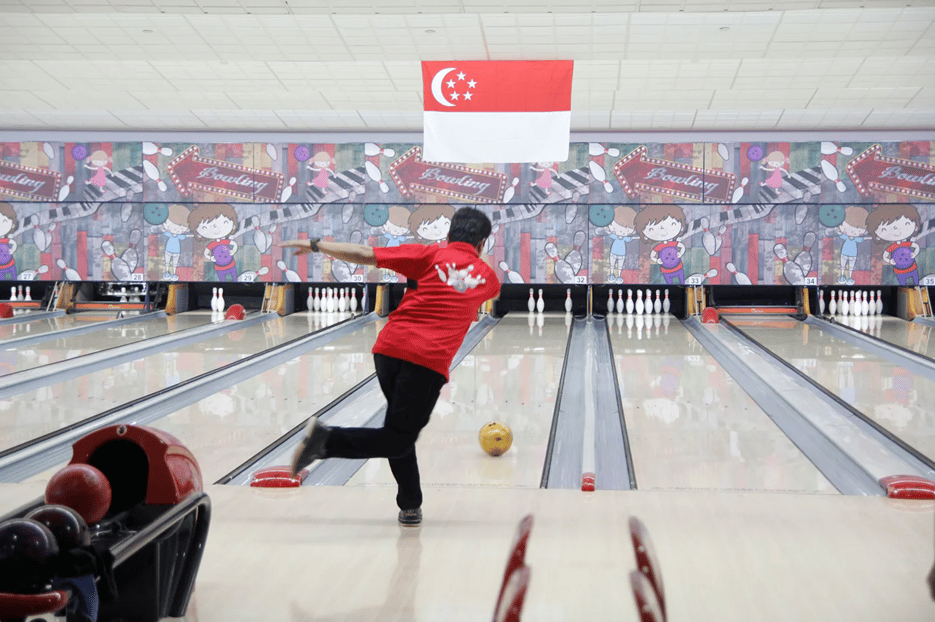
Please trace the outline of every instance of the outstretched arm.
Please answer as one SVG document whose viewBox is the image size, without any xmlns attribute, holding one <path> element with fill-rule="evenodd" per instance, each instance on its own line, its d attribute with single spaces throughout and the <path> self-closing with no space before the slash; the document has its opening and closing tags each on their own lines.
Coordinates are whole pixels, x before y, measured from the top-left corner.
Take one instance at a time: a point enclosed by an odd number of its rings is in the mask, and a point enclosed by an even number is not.
<svg viewBox="0 0 935 622">
<path fill-rule="evenodd" d="M 277 245 L 284 248 L 296 248 L 294 255 L 303 255 L 313 252 L 320 252 L 351 263 L 376 266 L 376 258 L 372 248 L 366 245 L 323 241 L 316 239 L 309 240 L 291 240 Z"/>
</svg>

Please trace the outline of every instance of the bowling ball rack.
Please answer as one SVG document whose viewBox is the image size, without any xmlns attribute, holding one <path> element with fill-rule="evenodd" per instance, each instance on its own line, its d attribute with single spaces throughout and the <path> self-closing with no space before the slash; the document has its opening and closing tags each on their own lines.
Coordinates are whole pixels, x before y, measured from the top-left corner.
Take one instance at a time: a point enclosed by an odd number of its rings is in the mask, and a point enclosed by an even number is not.
<svg viewBox="0 0 935 622">
<path fill-rule="evenodd" d="M 91 547 L 111 568 L 117 587 L 116 598 L 110 602 L 102 601 L 98 618 L 100 622 L 125 618 L 153 622 L 165 617 L 183 617 L 188 607 L 206 541 L 210 521 L 211 505 L 208 494 L 201 492 L 189 496 L 176 505 L 154 506 L 141 505 L 106 518 L 93 526 Z M 22 594 L 0 593 L 0 622 L 21 621 L 30 616 L 49 614 L 63 609 L 74 595 L 68 590 L 49 590 L 40 594 Z M 13 518 L 20 518 L 44 504 L 43 497 L 0 517 L 0 522 Z M 95 576 L 99 585 L 102 576 Z"/>
</svg>

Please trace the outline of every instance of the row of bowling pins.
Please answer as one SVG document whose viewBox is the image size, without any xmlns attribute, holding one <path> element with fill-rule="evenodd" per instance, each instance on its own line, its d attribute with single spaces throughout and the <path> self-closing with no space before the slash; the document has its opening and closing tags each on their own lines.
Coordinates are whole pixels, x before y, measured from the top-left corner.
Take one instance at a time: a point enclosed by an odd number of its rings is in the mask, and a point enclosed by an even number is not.
<svg viewBox="0 0 935 622">
<path fill-rule="evenodd" d="M 10 302 L 21 301 L 32 301 L 31 293 L 31 289 L 29 286 L 25 287 L 25 295 L 24 293 L 24 289 L 22 285 L 20 285 L 18 291 L 16 286 L 11 287 L 11 295 Z"/>
<path fill-rule="evenodd" d="M 877 289 L 875 297 L 873 290 L 868 291 L 864 290 L 850 290 L 849 296 L 845 289 L 838 292 L 832 290 L 830 301 L 827 307 L 829 314 L 834 315 L 854 316 L 871 315 L 881 315 L 883 310 L 882 291 Z M 821 315 L 825 315 L 825 302 L 823 293 L 819 290 L 818 294 L 819 300 L 819 310 Z"/>
<path fill-rule="evenodd" d="M 671 306 L 668 289 L 664 289 L 664 298 L 660 298 L 660 289 L 655 289 L 655 300 L 652 300 L 652 291 L 646 288 L 645 302 L 643 298 L 643 291 L 638 289 L 636 301 L 633 300 L 632 289 L 627 289 L 627 298 L 624 303 L 622 289 L 618 290 L 618 296 L 615 304 L 613 297 L 613 289 L 609 289 L 607 303 L 607 313 L 612 314 L 615 310 L 619 314 L 625 313 L 630 314 L 636 313 L 637 315 L 650 314 L 669 313 Z"/>
<path fill-rule="evenodd" d="M 311 286 L 308 291 L 307 304 L 308 311 L 342 312 L 349 311 L 353 313 L 357 311 L 358 307 L 356 288 L 314 288 L 314 294 Z"/>
</svg>

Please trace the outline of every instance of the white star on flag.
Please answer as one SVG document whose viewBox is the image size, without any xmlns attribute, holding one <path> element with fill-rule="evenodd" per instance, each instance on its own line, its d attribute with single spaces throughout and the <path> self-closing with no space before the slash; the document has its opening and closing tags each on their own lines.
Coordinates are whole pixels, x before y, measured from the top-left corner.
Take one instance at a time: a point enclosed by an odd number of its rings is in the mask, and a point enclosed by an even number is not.
<svg viewBox="0 0 935 622">
<path fill-rule="evenodd" d="M 466 75 L 462 72 L 459 72 L 457 75 L 458 80 L 464 80 L 465 76 Z"/>
<path fill-rule="evenodd" d="M 467 92 L 463 95 L 465 100 L 471 100 L 472 94 L 469 92 Z"/>
<path fill-rule="evenodd" d="M 468 83 L 469 88 L 473 88 L 476 86 L 476 82 L 473 80 L 469 80 Z"/>
<path fill-rule="evenodd" d="M 452 80 L 449 80 L 446 84 L 448 88 L 454 88 L 455 84 L 456 83 Z"/>
<path fill-rule="evenodd" d="M 456 100 L 459 98 L 459 94 L 457 92 L 453 92 L 450 96 L 450 97 L 452 100 Z"/>
</svg>

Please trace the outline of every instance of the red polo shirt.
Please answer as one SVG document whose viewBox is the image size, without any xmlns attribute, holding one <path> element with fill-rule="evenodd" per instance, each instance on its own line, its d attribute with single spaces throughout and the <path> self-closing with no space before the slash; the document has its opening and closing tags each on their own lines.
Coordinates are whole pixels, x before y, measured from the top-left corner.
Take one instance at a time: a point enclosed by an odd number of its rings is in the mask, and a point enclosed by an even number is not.
<svg viewBox="0 0 935 622">
<path fill-rule="evenodd" d="M 418 282 L 417 289 L 407 291 L 399 307 L 389 315 L 388 322 L 378 336 L 373 352 L 405 360 L 428 368 L 448 378 L 451 361 L 459 348 L 481 304 L 499 293 L 500 283 L 496 273 L 481 259 L 473 246 L 464 242 L 453 242 L 446 246 L 410 244 L 393 247 L 377 247 L 373 249 L 378 267 L 389 269 Z"/>
</svg>

